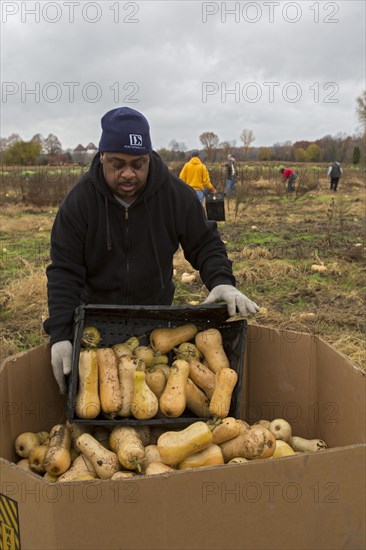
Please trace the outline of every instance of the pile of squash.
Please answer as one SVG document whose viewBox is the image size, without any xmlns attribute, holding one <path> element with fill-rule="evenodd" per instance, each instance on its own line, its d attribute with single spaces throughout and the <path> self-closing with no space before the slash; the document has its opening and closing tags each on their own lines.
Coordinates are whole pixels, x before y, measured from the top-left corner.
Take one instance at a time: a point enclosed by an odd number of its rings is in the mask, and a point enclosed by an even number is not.
<svg viewBox="0 0 366 550">
<path fill-rule="evenodd" d="M 131 417 L 142 421 L 153 418 L 178 418 L 187 408 L 196 416 L 202 418 L 216 417 L 225 418 L 229 413 L 233 392 L 238 380 L 238 373 L 231 367 L 223 346 L 222 334 L 215 327 L 199 331 L 196 325 L 188 323 L 177 327 L 153 329 L 149 335 L 149 345 L 140 345 L 140 340 L 135 336 L 109 347 L 98 347 L 100 340 L 100 333 L 95 327 L 89 326 L 85 327 L 81 340 L 82 348 L 80 352 L 78 367 L 78 387 L 75 400 L 75 412 L 78 418 L 88 420 L 96 419 L 100 414 L 110 419 Z M 168 354 L 175 358 L 170 360 Z"/>
<path fill-rule="evenodd" d="M 308 440 L 300 437 L 293 436 L 291 426 L 285 419 L 276 419 L 272 421 L 261 420 L 251 426 L 243 420 L 228 417 L 221 419 L 197 420 L 183 429 L 173 430 L 143 425 L 137 427 L 127 426 L 104 427 L 81 426 L 69 422 L 53 426 L 50 432 L 26 432 L 19 434 L 15 441 L 15 450 L 20 459 L 16 465 L 42 475 L 47 482 L 59 482 L 131 478 L 135 476 L 160 474 L 177 470 L 183 470 L 245 462 L 261 459 L 275 459 L 305 451 L 314 452 L 327 448 L 326 443 L 319 439 Z"/>
</svg>

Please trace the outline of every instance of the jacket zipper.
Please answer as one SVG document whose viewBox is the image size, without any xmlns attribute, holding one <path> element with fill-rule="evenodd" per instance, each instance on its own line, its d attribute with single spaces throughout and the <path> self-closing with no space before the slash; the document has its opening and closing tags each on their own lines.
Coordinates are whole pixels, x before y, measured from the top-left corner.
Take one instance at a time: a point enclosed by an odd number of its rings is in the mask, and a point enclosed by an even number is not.
<svg viewBox="0 0 366 550">
<path fill-rule="evenodd" d="M 126 278 L 125 299 L 125 303 L 127 303 L 128 292 L 129 282 L 129 263 L 128 258 L 129 238 L 129 217 L 128 208 L 125 208 L 125 212 L 126 230 Z"/>
</svg>

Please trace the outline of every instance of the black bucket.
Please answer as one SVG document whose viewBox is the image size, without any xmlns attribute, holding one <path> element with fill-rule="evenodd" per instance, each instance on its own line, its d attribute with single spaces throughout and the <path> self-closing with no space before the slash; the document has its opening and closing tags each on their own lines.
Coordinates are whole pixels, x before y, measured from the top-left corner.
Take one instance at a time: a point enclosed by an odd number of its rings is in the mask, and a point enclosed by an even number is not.
<svg viewBox="0 0 366 550">
<path fill-rule="evenodd" d="M 221 221 L 225 221 L 225 210 L 224 197 L 225 197 L 224 193 L 219 192 L 214 194 L 206 195 L 206 208 L 207 218 L 210 220 Z"/>
</svg>

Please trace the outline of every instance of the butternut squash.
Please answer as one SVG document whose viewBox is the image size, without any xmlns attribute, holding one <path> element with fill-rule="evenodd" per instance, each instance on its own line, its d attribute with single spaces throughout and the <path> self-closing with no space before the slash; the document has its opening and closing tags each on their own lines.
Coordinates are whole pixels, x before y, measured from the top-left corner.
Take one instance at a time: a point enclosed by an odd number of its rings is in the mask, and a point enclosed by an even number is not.
<svg viewBox="0 0 366 550">
<path fill-rule="evenodd" d="M 235 464 L 249 462 L 249 460 L 243 457 L 235 457 L 230 460 L 229 460 L 228 464 Z"/>
<path fill-rule="evenodd" d="M 221 444 L 220 445 L 224 458 L 225 462 L 229 462 L 232 458 L 239 457 L 243 457 L 251 460 L 256 459 L 268 458 L 273 455 L 276 447 L 276 440 L 273 434 L 263 426 L 257 425 L 251 427 L 241 434 L 232 439 L 226 441 Z"/>
<path fill-rule="evenodd" d="M 131 410 L 131 405 L 133 396 L 134 386 L 134 373 L 140 361 L 136 358 L 131 356 L 123 356 L 119 358 L 118 365 L 118 369 L 121 395 L 122 399 L 122 405 L 120 409 L 117 413 L 118 416 L 124 417 L 128 417 L 132 415 Z"/>
<path fill-rule="evenodd" d="M 116 453 L 108 450 L 104 447 L 90 434 L 84 433 L 77 440 L 76 444 L 81 453 L 87 457 L 92 464 L 95 471 L 100 479 L 110 479 L 116 472 L 120 470 L 120 464 Z"/>
<path fill-rule="evenodd" d="M 58 481 L 58 477 L 52 475 L 47 472 L 46 471 L 43 475 L 43 480 L 49 483 L 54 483 Z"/>
<path fill-rule="evenodd" d="M 116 472 L 112 477 L 111 480 L 119 480 L 129 478 L 129 479 L 136 476 L 136 473 L 132 472 L 122 471 L 118 471 L 120 472 Z"/>
<path fill-rule="evenodd" d="M 159 328 L 154 329 L 150 334 L 150 345 L 155 353 L 156 352 L 161 354 L 165 354 L 172 350 L 175 347 L 194 338 L 198 330 L 194 324 L 185 324 L 177 327 Z"/>
<path fill-rule="evenodd" d="M 87 348 L 92 348 L 97 347 L 101 340 L 101 336 L 99 331 L 96 327 L 92 326 L 88 326 L 84 327 L 81 339 L 81 343 Z"/>
<path fill-rule="evenodd" d="M 198 349 L 196 345 L 190 342 L 184 342 L 181 344 L 176 348 L 174 348 L 175 354 L 176 354 L 176 358 L 181 359 L 187 360 L 188 361 L 191 359 L 197 359 L 198 361 L 202 358 L 202 354 Z"/>
<path fill-rule="evenodd" d="M 99 377 L 99 393 L 101 408 L 103 412 L 114 417 L 120 410 L 122 406 L 122 398 L 120 384 L 118 375 L 117 358 L 114 352 L 111 348 L 99 348 L 97 351 L 98 371 Z"/>
<path fill-rule="evenodd" d="M 294 455 L 296 453 L 295 452 L 291 446 L 286 442 L 282 440 L 280 440 L 276 438 L 276 448 L 273 454 L 273 458 L 280 458 L 286 456 Z"/>
<path fill-rule="evenodd" d="M 178 417 L 183 413 L 186 407 L 186 403 L 187 381 L 189 373 L 189 364 L 184 360 L 180 360 L 178 359 L 173 362 L 166 385 L 160 397 L 159 402 L 160 409 L 163 414 L 168 417 Z"/>
<path fill-rule="evenodd" d="M 115 352 L 118 357 L 119 355 L 117 351 L 119 346 L 125 346 L 133 353 L 134 350 L 139 346 L 140 342 L 140 338 L 136 336 L 132 336 L 128 338 L 128 339 L 121 343 L 115 344 L 112 348 Z"/>
<path fill-rule="evenodd" d="M 129 470 L 136 470 L 141 471 L 142 467 L 142 462 L 145 456 L 145 449 L 137 430 L 129 426 L 116 426 L 112 431 L 110 437 L 110 445 L 112 450 L 116 452 L 120 464 L 125 468 Z"/>
<path fill-rule="evenodd" d="M 224 367 L 215 373 L 216 381 L 214 392 L 210 401 L 209 410 L 210 414 L 217 417 L 224 418 L 228 416 L 230 408 L 232 395 L 233 391 L 238 379 L 237 373 L 231 368 Z"/>
<path fill-rule="evenodd" d="M 177 465 L 177 469 L 181 470 L 204 467 L 216 465 L 224 464 L 223 454 L 219 446 L 213 443 L 202 450 L 195 453 L 191 454 Z"/>
<path fill-rule="evenodd" d="M 227 417 L 222 420 L 222 422 L 213 429 L 213 443 L 218 445 L 235 437 L 240 434 L 242 425 L 239 420 L 233 417 Z"/>
<path fill-rule="evenodd" d="M 195 343 L 197 347 L 202 353 L 210 369 L 215 373 L 225 367 L 230 369 L 230 363 L 223 346 L 222 336 L 219 330 L 214 328 L 209 328 L 196 334 Z"/>
<path fill-rule="evenodd" d="M 166 385 L 167 378 L 163 370 L 157 366 L 152 366 L 146 370 L 145 378 L 146 382 L 149 387 L 158 398 L 160 397 Z"/>
<path fill-rule="evenodd" d="M 128 356 L 132 356 L 133 352 L 130 346 L 126 343 L 120 343 L 112 346 L 112 349 L 118 359 L 127 355 Z"/>
<path fill-rule="evenodd" d="M 197 358 L 191 356 L 188 360 L 190 371 L 189 376 L 198 387 L 203 390 L 209 399 L 211 399 L 215 389 L 216 384 L 216 380 L 215 373 L 206 366 L 201 363 Z"/>
<path fill-rule="evenodd" d="M 36 434 L 38 438 L 40 446 L 41 445 L 48 445 L 49 443 L 49 432 L 45 431 L 40 431 L 36 433 Z"/>
<path fill-rule="evenodd" d="M 98 372 L 97 353 L 94 348 L 80 350 L 78 369 L 78 375 L 79 385 L 75 403 L 75 411 L 78 417 L 84 419 L 94 419 L 99 415 L 101 408 L 99 396 L 98 381 Z"/>
<path fill-rule="evenodd" d="M 62 482 L 73 481 L 77 480 L 81 476 L 86 474 L 92 477 L 90 479 L 97 479 L 98 477 L 96 472 L 92 463 L 87 456 L 83 454 L 79 454 L 79 456 L 75 459 L 73 463 L 67 471 L 58 478 L 58 481 Z"/>
<path fill-rule="evenodd" d="M 36 433 L 32 432 L 23 432 L 17 436 L 14 444 L 17 455 L 23 458 L 28 458 L 29 455 L 32 449 L 40 444 L 39 438 Z"/>
<path fill-rule="evenodd" d="M 291 441 L 292 433 L 292 429 L 290 424 L 286 420 L 282 419 L 274 419 L 270 424 L 268 428 L 275 436 L 276 440 L 280 440 L 284 441 L 288 443 Z"/>
<path fill-rule="evenodd" d="M 189 378 L 187 379 L 186 396 L 186 404 L 188 409 L 192 412 L 198 417 L 204 418 L 208 418 L 210 416 L 209 411 L 209 400 L 206 394 Z"/>
<path fill-rule="evenodd" d="M 145 377 L 145 371 L 140 369 L 139 365 L 133 374 L 134 380 L 133 393 L 131 405 L 131 413 L 136 419 L 143 420 L 149 419 L 154 417 L 158 411 L 159 405 L 159 401 L 157 397 L 149 387 L 146 382 Z"/>
<path fill-rule="evenodd" d="M 268 429 L 269 429 L 271 422 L 267 420 L 263 419 L 261 419 L 259 420 L 252 425 L 261 425 Z"/>
<path fill-rule="evenodd" d="M 292 436 L 290 443 L 289 443 L 293 450 L 299 452 L 315 452 L 326 449 L 327 445 L 324 440 L 318 439 L 313 439 L 309 440 L 298 436 Z"/>
<path fill-rule="evenodd" d="M 33 448 L 30 453 L 28 459 L 29 464 L 32 471 L 39 474 L 44 474 L 45 472 L 44 462 L 45 456 L 49 447 L 48 445 L 38 445 Z"/>
<path fill-rule="evenodd" d="M 238 433 L 242 434 L 246 432 L 250 427 L 250 425 L 245 421 L 241 419 L 237 419 L 237 423 L 238 421 L 240 428 L 240 432 Z"/>
<path fill-rule="evenodd" d="M 31 471 L 30 465 L 27 458 L 22 458 L 15 464 L 19 467 L 26 470 Z"/>
<path fill-rule="evenodd" d="M 155 353 L 154 351 L 154 356 L 153 365 L 151 366 L 162 365 L 168 365 L 169 361 L 169 359 L 168 355 L 165 354 L 163 355 L 159 353 Z"/>
<path fill-rule="evenodd" d="M 150 346 L 140 345 L 134 350 L 133 354 L 139 359 L 145 363 L 146 368 L 153 366 L 154 362 L 154 352 Z"/>
<path fill-rule="evenodd" d="M 172 466 L 181 462 L 190 455 L 206 448 L 212 443 L 213 438 L 211 430 L 205 422 L 198 421 L 179 431 L 169 431 L 165 432 L 158 438 L 157 445 L 163 463 Z"/>
<path fill-rule="evenodd" d="M 153 365 L 157 368 L 161 369 L 164 373 L 166 377 L 167 380 L 168 378 L 170 373 L 170 369 L 171 367 L 167 364 L 158 363 L 157 365 Z"/>
<path fill-rule="evenodd" d="M 146 475 L 157 475 L 167 473 L 173 471 L 174 471 L 174 469 L 168 465 L 165 464 L 161 462 L 151 462 L 147 467 L 144 473 Z"/>
<path fill-rule="evenodd" d="M 49 438 L 50 442 L 44 458 L 43 464 L 45 469 L 49 474 L 59 476 L 65 472 L 69 467 L 71 463 L 71 457 L 70 453 L 71 443 L 71 437 L 70 432 L 66 425 L 62 424 L 57 424 L 51 429 Z"/>
<path fill-rule="evenodd" d="M 145 446 L 145 454 L 144 458 L 142 462 L 142 470 L 143 474 L 145 472 L 147 467 L 153 462 L 162 462 L 160 454 L 157 445 L 151 445 Z"/>
</svg>

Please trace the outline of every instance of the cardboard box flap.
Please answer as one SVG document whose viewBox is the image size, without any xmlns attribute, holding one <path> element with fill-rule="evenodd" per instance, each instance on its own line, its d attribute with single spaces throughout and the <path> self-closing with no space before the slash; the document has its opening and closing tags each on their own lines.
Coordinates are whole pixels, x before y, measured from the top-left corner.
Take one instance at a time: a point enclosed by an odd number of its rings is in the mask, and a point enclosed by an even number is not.
<svg viewBox="0 0 366 550">
<path fill-rule="evenodd" d="M 317 361 L 317 395 L 313 412 L 314 416 L 315 430 L 319 437 L 326 438 L 329 447 L 350 445 L 366 441 L 366 373 L 357 368 L 349 359 L 334 348 L 322 340 L 318 340 L 316 345 Z"/>
<path fill-rule="evenodd" d="M 285 332 L 258 326 L 250 326 L 247 339 L 246 371 L 247 376 L 243 409 L 244 418 L 251 424 L 261 419 L 272 420 L 276 418 L 284 418 L 296 427 L 297 435 L 304 437 L 310 437 L 313 431 L 313 424 L 311 420 L 311 408 L 315 400 L 316 392 L 316 368 L 314 340 L 310 335 L 299 333 Z"/>
<path fill-rule="evenodd" d="M 246 352 L 245 383 L 243 389 L 242 416 L 250 423 L 263 419 L 272 420 L 276 418 L 285 418 L 292 426 L 294 435 L 312 439 L 317 438 L 324 439 L 329 447 L 350 445 L 366 442 L 366 411 L 365 407 L 366 383 L 365 373 L 355 367 L 350 360 L 315 335 L 250 326 L 248 332 Z"/>
<path fill-rule="evenodd" d="M 43 430 L 48 431 L 54 425 L 66 419 L 66 399 L 58 393 L 58 388 L 53 376 L 50 360 L 49 346 L 45 345 L 33 349 L 28 352 L 18 354 L 9 358 L 2 363 L 0 372 L 1 376 L 0 394 L 1 404 L 1 425 L 2 435 L 0 443 L 0 456 L 8 459 L 17 460 L 14 451 L 14 441 L 16 436 L 25 431 L 37 432 Z"/>
</svg>

